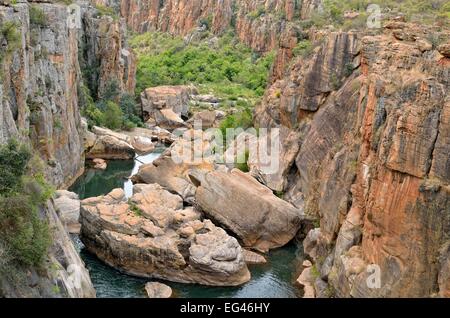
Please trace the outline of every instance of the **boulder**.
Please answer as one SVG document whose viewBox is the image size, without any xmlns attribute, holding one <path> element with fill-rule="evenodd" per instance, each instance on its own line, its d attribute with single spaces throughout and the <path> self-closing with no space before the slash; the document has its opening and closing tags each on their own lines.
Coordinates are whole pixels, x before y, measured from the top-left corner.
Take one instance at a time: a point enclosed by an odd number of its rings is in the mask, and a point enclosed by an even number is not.
<svg viewBox="0 0 450 318">
<path fill-rule="evenodd" d="M 94 165 L 94 169 L 102 170 L 106 170 L 107 168 L 107 162 L 105 160 L 98 158 L 97 158 L 93 160 Z"/>
<path fill-rule="evenodd" d="M 168 149 L 156 160 L 150 164 L 147 164 L 140 167 L 139 172 L 131 179 L 136 183 L 157 183 L 165 187 L 170 191 L 178 194 L 187 202 L 193 202 L 195 194 L 196 188 L 192 183 L 189 177 L 189 173 L 191 173 L 195 170 L 210 171 L 214 170 L 213 159 L 204 158 L 204 156 L 200 156 L 199 161 L 191 160 L 191 155 L 194 146 L 201 154 L 204 149 L 206 157 L 209 146 L 209 137 L 201 131 L 186 131 L 183 137 L 176 140 L 169 149 Z"/>
<path fill-rule="evenodd" d="M 217 115 L 215 111 L 203 111 L 195 113 L 189 120 L 188 123 L 192 125 L 197 125 L 195 124 L 200 123 L 200 127 L 195 126 L 196 129 L 208 129 L 214 127 L 214 126 L 216 122 Z"/>
<path fill-rule="evenodd" d="M 254 264 L 252 265 L 261 264 L 266 264 L 267 262 L 266 258 L 263 256 L 259 254 L 254 252 L 247 249 L 244 249 L 243 254 L 244 252 L 244 259 L 247 264 Z"/>
<path fill-rule="evenodd" d="M 170 145 L 175 141 L 176 137 L 172 133 L 165 129 L 155 126 L 156 127 L 142 128 L 138 127 L 131 130 L 123 132 L 125 134 L 133 138 L 138 137 L 144 137 L 149 139 L 153 142 L 158 142 L 163 144 Z"/>
<path fill-rule="evenodd" d="M 104 136 L 99 136 L 96 140 L 94 146 L 87 151 L 86 158 L 89 159 L 94 159 L 99 158 L 107 160 L 128 160 L 133 159 L 135 155 L 135 151 L 132 145 L 128 143 L 113 136 L 106 135 Z"/>
<path fill-rule="evenodd" d="M 132 139 L 131 144 L 134 148 L 138 154 L 143 155 L 148 154 L 154 151 L 156 147 L 151 138 L 146 137 L 142 136 L 133 136 Z"/>
<path fill-rule="evenodd" d="M 445 43 L 447 44 L 443 44 L 438 47 L 438 49 L 439 53 L 440 53 L 444 56 L 448 58 L 450 58 L 450 43 Z"/>
<path fill-rule="evenodd" d="M 283 246 L 293 239 L 300 227 L 304 212 L 275 196 L 271 190 L 257 182 L 254 178 L 234 168 L 230 173 L 215 171 L 206 173 L 201 177 L 190 174 L 198 186 L 195 197 L 197 203 L 207 216 L 232 232 L 241 240 L 244 246 L 264 252 L 274 248 Z"/>
<path fill-rule="evenodd" d="M 171 298 L 172 294 L 172 289 L 168 286 L 167 285 L 156 282 L 150 282 L 152 283 L 148 283 L 145 285 L 145 289 L 147 293 L 149 298 Z"/>
<path fill-rule="evenodd" d="M 186 127 L 186 125 L 182 118 L 171 109 L 163 109 L 161 110 L 156 110 L 154 113 L 155 124 L 166 129 L 173 130 L 179 128 Z"/>
<path fill-rule="evenodd" d="M 79 198 L 77 194 L 64 190 L 59 190 L 55 192 L 55 200 L 54 200 L 56 211 L 59 217 L 67 232 L 77 234 L 80 232 L 80 225 L 79 221 L 80 213 L 80 206 L 81 206 Z"/>
<path fill-rule="evenodd" d="M 147 88 L 141 95 L 142 110 L 146 121 L 152 121 L 157 125 L 166 128 L 166 124 L 170 128 L 174 128 L 181 127 L 183 123 L 182 117 L 187 117 L 189 112 L 189 107 L 190 95 L 193 91 L 193 88 L 188 86 L 160 86 L 158 87 Z"/>
<path fill-rule="evenodd" d="M 304 294 L 303 298 L 315 298 L 316 295 L 314 286 L 316 278 L 315 279 L 314 271 L 313 273 L 314 269 L 313 267 L 306 267 L 302 272 L 298 279 L 297 278 L 297 283 L 303 286 L 304 288 Z"/>
<path fill-rule="evenodd" d="M 148 185 L 140 184 L 134 186 L 134 195 L 127 201 L 123 189 L 116 189 L 107 195 L 82 201 L 81 214 L 82 231 L 81 238 L 87 249 L 108 264 L 119 270 L 132 275 L 149 278 L 163 279 L 175 282 L 220 286 L 235 286 L 247 282 L 251 277 L 244 260 L 243 251 L 237 240 L 229 235 L 222 229 L 217 227 L 209 220 L 202 220 L 200 213 L 193 208 L 183 209 L 183 201 L 180 196 L 168 192 L 159 185 L 153 184 Z"/>
</svg>

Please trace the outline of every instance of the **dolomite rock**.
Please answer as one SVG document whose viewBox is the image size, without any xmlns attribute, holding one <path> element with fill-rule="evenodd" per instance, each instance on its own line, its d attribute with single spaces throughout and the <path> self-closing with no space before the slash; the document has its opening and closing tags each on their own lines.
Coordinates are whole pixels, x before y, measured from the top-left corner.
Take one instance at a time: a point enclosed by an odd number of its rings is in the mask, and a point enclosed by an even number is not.
<svg viewBox="0 0 450 318">
<path fill-rule="evenodd" d="M 156 125 L 164 128 L 173 129 L 185 126 L 182 117 L 187 117 L 189 112 L 189 106 L 190 96 L 193 92 L 193 88 L 186 86 L 160 86 L 158 87 L 147 88 L 141 95 L 142 111 L 147 122 L 150 119 L 154 121 Z"/>
<path fill-rule="evenodd" d="M 271 190 L 260 184 L 253 178 L 235 169 L 230 173 L 226 173 L 215 171 L 206 174 L 199 181 L 195 176 L 191 175 L 196 181 L 198 185 L 195 197 L 196 202 L 206 215 L 232 232 L 242 241 L 244 247 L 249 247 L 266 253 L 270 249 L 285 246 L 295 235 L 300 227 L 303 216 L 302 212 L 291 205 L 275 196 Z"/>
<path fill-rule="evenodd" d="M 243 249 L 244 259 L 247 264 L 266 264 L 267 262 L 266 258 L 260 254 L 254 252 L 247 249 Z"/>
<path fill-rule="evenodd" d="M 152 140 L 153 135 L 144 129 L 136 129 L 132 132 L 117 132 L 106 128 L 94 126 L 91 131 L 97 136 L 107 136 L 111 137 L 116 140 L 126 143 L 132 148 L 140 155 L 151 153 L 156 147 Z"/>
<path fill-rule="evenodd" d="M 133 182 L 138 183 L 157 183 L 163 186 L 172 192 L 176 193 L 182 197 L 184 201 L 192 203 L 194 199 L 196 188 L 190 179 L 188 174 L 194 171 L 204 171 L 206 172 L 214 170 L 213 158 L 208 158 L 207 154 L 210 150 L 210 137 L 201 131 L 195 131 L 191 130 L 186 132 L 182 137 L 177 139 L 160 157 L 150 164 L 142 165 L 137 173 L 133 178 Z M 199 158 L 192 161 L 192 156 L 194 153 L 194 148 Z"/>
<path fill-rule="evenodd" d="M 150 282 L 152 283 L 148 283 L 145 285 L 145 289 L 149 298 L 171 298 L 172 294 L 172 289 L 168 286 L 160 283 L 154 282 Z"/>
<path fill-rule="evenodd" d="M 104 135 L 97 138 L 95 143 L 93 147 L 89 149 L 86 155 L 86 159 L 93 159 L 100 158 L 106 160 L 129 160 L 134 158 L 135 154 L 135 149 L 130 144 L 115 137 L 108 135 Z"/>
<path fill-rule="evenodd" d="M 306 252 L 314 259 L 321 279 L 328 282 L 337 297 L 423 297 L 448 294 L 448 284 L 443 283 L 447 274 L 446 249 L 448 222 L 449 178 L 448 169 L 449 103 L 445 92 L 449 90 L 447 57 L 426 43 L 432 34 L 438 34 L 445 42 L 449 36 L 448 31 L 397 21 L 386 23 L 386 27 L 381 34 L 364 36 L 353 33 L 330 33 L 317 36 L 322 42 L 307 61 L 300 57 L 295 61 L 285 77 L 272 84 L 256 111 L 256 124 L 260 127 L 286 127 L 293 131 L 300 131 L 299 151 L 287 174 L 282 178 L 289 189 L 284 198 L 304 204 L 305 213 L 320 219 L 320 228 L 310 232 L 303 243 Z M 378 265 L 382 274 L 381 289 L 369 288 L 366 283 L 372 264 Z M 333 74 L 341 74 L 333 86 Z M 322 282 L 315 281 L 318 289 L 323 290 Z M 317 92 L 310 99 L 307 94 Z M 327 77 L 327 84 L 321 81 Z"/>
<path fill-rule="evenodd" d="M 445 57 L 450 58 L 450 43 L 445 43 L 447 44 L 443 44 L 438 47 L 438 49 L 439 53 L 440 53 L 445 56 Z"/>
<path fill-rule="evenodd" d="M 18 3 L 13 6 L 0 2 L 0 25 L 9 22 L 16 23 L 19 36 L 14 50 L 8 54 L 4 54 L 3 50 L 8 48 L 2 48 L 2 79 L 0 93 L 0 144 L 8 141 L 11 137 L 29 142 L 45 163 L 45 175 L 48 181 L 58 187 L 65 187 L 83 172 L 84 165 L 82 135 L 78 105 L 77 74 L 79 74 L 77 32 L 67 27 L 67 12 L 65 6 L 49 3 L 36 3 L 50 23 L 34 29 L 29 23 L 29 5 L 26 1 Z M 13 48 L 13 43 L 9 43 L 9 50 Z"/>
<path fill-rule="evenodd" d="M 156 142 L 167 145 L 171 145 L 175 141 L 176 137 L 169 131 L 156 126 L 157 127 L 143 128 L 138 127 L 131 130 L 132 131 L 128 131 L 122 132 L 125 134 L 133 138 L 145 138 L 147 144 L 149 138 L 152 142 Z"/>
<path fill-rule="evenodd" d="M 54 204 L 57 212 L 62 224 L 63 224 L 69 233 L 73 233 L 78 234 L 80 231 L 80 222 L 79 224 L 80 208 L 81 204 L 78 195 L 72 192 L 67 191 L 63 190 L 58 190 L 55 194 Z"/>
<path fill-rule="evenodd" d="M 202 111 L 194 114 L 187 122 L 188 123 L 192 125 L 194 125 L 197 123 L 201 124 L 200 125 L 199 127 L 194 127 L 197 129 L 208 129 L 214 127 L 216 123 L 217 115 L 215 111 Z"/>
<path fill-rule="evenodd" d="M 107 15 L 100 15 L 95 7 L 89 6 L 85 3 L 81 5 L 83 17 L 83 29 L 87 45 L 82 46 L 83 57 L 87 67 L 98 70 L 95 72 L 90 72 L 85 79 L 90 85 L 91 93 L 101 98 L 104 96 L 106 90 L 112 85 L 116 85 L 119 91 L 133 95 L 136 82 L 136 58 L 134 54 L 127 44 L 126 39 L 127 37 L 126 26 L 123 20 L 114 18 Z"/>
<path fill-rule="evenodd" d="M 250 274 L 245 264 L 241 248 L 237 240 L 227 235 L 225 231 L 215 226 L 208 220 L 201 220 L 200 214 L 192 208 L 184 209 L 181 197 L 170 193 L 157 184 L 146 185 L 140 184 L 134 186 L 134 195 L 128 202 L 122 189 L 117 189 L 105 196 L 82 200 L 81 217 L 82 229 L 81 238 L 88 249 L 108 264 L 127 273 L 143 277 L 155 278 L 184 283 L 194 283 L 218 286 L 233 286 L 242 284 L 250 280 Z"/>
<path fill-rule="evenodd" d="M 107 168 L 107 162 L 105 160 L 98 158 L 97 158 L 93 160 L 94 165 L 94 169 L 102 170 L 106 170 Z"/>
</svg>

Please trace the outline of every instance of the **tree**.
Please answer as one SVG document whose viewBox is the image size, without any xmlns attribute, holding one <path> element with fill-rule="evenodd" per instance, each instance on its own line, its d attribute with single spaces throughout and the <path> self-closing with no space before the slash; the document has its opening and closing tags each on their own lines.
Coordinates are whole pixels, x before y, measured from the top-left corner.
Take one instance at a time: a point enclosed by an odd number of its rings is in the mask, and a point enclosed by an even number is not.
<svg viewBox="0 0 450 318">
<path fill-rule="evenodd" d="M 104 122 L 106 126 L 107 127 L 113 130 L 116 130 L 121 128 L 123 124 L 123 113 L 119 106 L 115 103 L 111 101 L 107 102 L 106 107 L 104 114 Z"/>
<path fill-rule="evenodd" d="M 28 147 L 24 145 L 20 145 L 16 140 L 11 139 L 6 145 L 0 146 L 0 194 L 4 194 L 16 191 L 20 187 L 21 183 L 21 178 L 24 174 L 26 169 L 27 164 L 31 157 L 31 153 Z"/>
</svg>

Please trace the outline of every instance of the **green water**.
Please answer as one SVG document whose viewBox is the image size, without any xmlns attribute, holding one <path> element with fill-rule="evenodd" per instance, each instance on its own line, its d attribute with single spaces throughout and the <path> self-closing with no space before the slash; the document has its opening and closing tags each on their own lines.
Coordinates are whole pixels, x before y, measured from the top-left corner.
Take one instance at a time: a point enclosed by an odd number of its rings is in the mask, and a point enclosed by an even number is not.
<svg viewBox="0 0 450 318">
<path fill-rule="evenodd" d="M 295 280 L 299 275 L 299 265 L 303 260 L 303 253 L 294 243 L 287 246 L 270 252 L 268 256 L 268 264 L 249 266 L 252 276 L 251 281 L 244 285 L 237 287 L 209 287 L 205 286 L 164 282 L 172 288 L 176 297 L 187 298 L 218 298 L 222 297 L 237 298 L 292 298 L 301 296 L 301 292 L 294 284 Z M 141 157 L 134 161 L 109 161 L 107 170 L 100 171 L 87 168 L 84 175 L 80 177 L 70 190 L 79 194 L 81 199 L 105 194 L 116 188 L 124 188 L 129 197 L 132 193 L 132 184 L 127 178 L 137 172 L 142 163 L 150 163 L 158 157 L 160 152 Z M 134 277 L 123 274 L 108 266 L 86 250 L 78 237 L 74 236 L 73 238 L 90 273 L 99 298 L 135 298 L 146 297 L 144 286 L 149 280 Z"/>
</svg>

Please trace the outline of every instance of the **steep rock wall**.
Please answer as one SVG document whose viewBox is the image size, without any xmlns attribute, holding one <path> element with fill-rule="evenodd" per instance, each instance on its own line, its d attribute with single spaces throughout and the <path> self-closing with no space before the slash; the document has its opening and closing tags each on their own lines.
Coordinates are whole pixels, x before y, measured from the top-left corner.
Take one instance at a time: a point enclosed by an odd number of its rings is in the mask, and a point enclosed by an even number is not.
<svg viewBox="0 0 450 318">
<path fill-rule="evenodd" d="M 90 69 L 91 78 L 97 85 L 93 93 L 100 96 L 110 79 L 116 79 L 121 90 L 132 93 L 134 89 L 135 71 L 135 61 L 133 53 L 127 49 L 125 38 L 125 27 L 122 21 L 102 16 L 86 1 L 76 1 L 77 7 L 70 7 L 57 1 L 28 1 L 17 2 L 2 0 L 0 4 L 0 25 L 2 32 L 0 36 L 1 77 L 0 94 L 0 143 L 6 143 L 9 139 L 14 138 L 30 145 L 43 161 L 47 180 L 56 187 L 61 188 L 67 187 L 83 172 L 84 166 L 83 126 L 81 120 L 79 102 L 84 84 L 80 64 Z M 47 219 L 52 229 L 53 242 L 48 254 L 49 264 L 44 265 L 45 270 L 30 269 L 25 283 L 18 287 L 10 284 L 0 277 L 2 295 L 8 297 L 95 297 L 95 293 L 87 271 L 74 246 L 62 225 L 53 207 L 53 203 L 49 202 L 47 207 L 42 208 L 41 217 Z M 74 26 L 67 21 L 78 7 L 82 19 L 79 24 Z M 81 286 L 75 285 L 73 273 L 80 280 Z"/>
<path fill-rule="evenodd" d="M 447 32 L 399 22 L 387 24 L 383 33 L 376 35 L 345 33 L 332 33 L 325 35 L 310 57 L 299 58 L 289 70 L 289 76 L 274 82 L 256 111 L 256 123 L 262 127 L 281 127 L 300 134 L 297 140 L 298 152 L 294 161 L 283 165 L 291 168 L 287 174 L 284 170 L 284 198 L 305 209 L 306 213 L 320 219 L 320 227 L 310 232 L 304 242 L 305 251 L 311 256 L 319 273 L 317 286 L 329 283 L 328 289 L 316 290 L 318 296 L 361 297 L 401 297 L 450 296 L 448 287 L 450 226 L 448 143 L 449 139 L 448 100 L 450 64 L 448 58 L 440 54 L 430 40 L 433 33 L 448 41 L 450 36 Z M 381 288 L 371 288 L 367 281 L 373 264 L 379 266 L 381 277 Z M 282 139 L 284 145 L 293 140 Z M 404 37 L 405 32 L 415 37 Z M 293 147 L 284 147 L 283 152 Z M 260 178 L 267 182 L 271 178 Z"/>
</svg>

